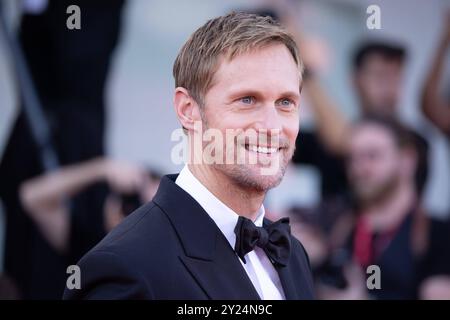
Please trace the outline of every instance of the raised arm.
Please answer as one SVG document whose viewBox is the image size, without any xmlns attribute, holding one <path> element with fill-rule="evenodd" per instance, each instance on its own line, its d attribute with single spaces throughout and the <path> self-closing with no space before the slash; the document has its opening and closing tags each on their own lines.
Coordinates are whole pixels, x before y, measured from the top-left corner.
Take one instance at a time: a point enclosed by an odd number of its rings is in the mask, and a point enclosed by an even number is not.
<svg viewBox="0 0 450 320">
<path fill-rule="evenodd" d="M 22 204 L 27 212 L 38 226 L 46 238 L 53 247 L 60 252 L 63 253 L 67 250 L 70 226 L 69 210 L 66 201 L 90 185 L 96 182 L 105 180 L 114 188 L 123 192 L 134 190 L 142 183 L 142 175 L 140 170 L 136 167 L 119 163 L 115 161 L 102 158 L 98 158 L 78 164 L 63 167 L 53 172 L 47 173 L 27 181 L 22 184 L 20 188 L 20 196 Z"/>
<path fill-rule="evenodd" d="M 288 29 L 295 39 L 299 48 L 302 53 L 303 58 L 306 68 L 303 81 L 303 88 L 306 92 L 311 103 L 312 112 L 313 111 L 319 137 L 327 149 L 332 153 L 341 155 L 346 153 L 347 145 L 347 136 L 349 129 L 349 123 L 341 111 L 341 109 L 333 100 L 322 86 L 315 75 L 315 60 L 315 53 L 311 49 L 300 30 L 298 18 L 293 15 L 294 9 L 290 10 L 285 9 L 281 13 L 281 21 Z"/>
<path fill-rule="evenodd" d="M 314 114 L 318 133 L 320 138 L 329 151 L 335 154 L 342 155 L 346 153 L 347 147 L 347 137 L 349 130 L 349 125 L 347 121 L 337 105 L 335 104 L 322 87 L 318 80 L 313 77 L 309 77 L 304 80 L 304 88 L 306 89 Z"/>
<path fill-rule="evenodd" d="M 447 14 L 446 28 L 439 44 L 429 73 L 426 79 L 424 88 L 422 94 L 422 100 L 421 107 L 424 114 L 433 124 L 446 134 L 450 133 L 450 103 L 443 98 L 439 93 L 439 87 L 441 76 L 445 66 L 445 62 L 450 41 L 450 10 Z"/>
</svg>

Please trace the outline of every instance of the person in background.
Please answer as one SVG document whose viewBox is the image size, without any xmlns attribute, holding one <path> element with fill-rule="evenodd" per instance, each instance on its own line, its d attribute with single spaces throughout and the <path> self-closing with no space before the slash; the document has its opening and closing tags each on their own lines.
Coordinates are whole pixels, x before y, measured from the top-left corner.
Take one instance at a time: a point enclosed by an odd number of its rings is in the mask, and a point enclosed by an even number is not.
<svg viewBox="0 0 450 320">
<path fill-rule="evenodd" d="M 50 131 L 52 143 L 62 166 L 83 162 L 104 155 L 104 136 L 106 117 L 104 91 L 113 52 L 118 42 L 121 24 L 121 16 L 124 0 L 23 0 L 20 5 L 24 10 L 21 20 L 18 38 Z M 39 151 L 29 127 L 29 122 L 37 119 L 27 117 L 20 100 L 17 115 L 11 128 L 0 163 L 0 197 L 3 203 L 7 222 L 5 234 L 5 271 L 16 284 L 23 299 L 59 299 L 66 280 L 66 261 L 50 245 L 24 210 L 19 199 L 19 187 L 25 181 L 43 173 L 44 168 L 40 160 Z M 70 30 L 66 27 L 67 9 L 70 5 L 78 5 L 81 10 L 81 30 Z"/>
<path fill-rule="evenodd" d="M 347 191 L 349 187 L 345 169 L 345 160 L 349 147 L 348 143 L 351 130 L 351 123 L 343 113 L 342 109 L 323 87 L 318 76 L 320 66 L 313 47 L 308 36 L 302 33 L 299 20 L 295 13 L 297 9 L 290 2 L 283 2 L 272 10 L 282 24 L 286 26 L 295 38 L 297 43 L 305 58 L 305 71 L 303 87 L 304 91 L 308 97 L 315 121 L 315 131 L 302 131 L 297 138 L 296 149 L 292 162 L 297 165 L 305 164 L 314 166 L 319 170 L 321 178 L 322 198 L 338 202 L 347 196 Z M 394 119 L 398 117 L 399 102 L 402 92 L 403 76 L 407 54 L 405 49 L 401 45 L 387 41 L 369 40 L 359 45 L 354 52 L 352 78 L 361 118 L 372 115 Z M 428 168 L 420 168 L 422 175 L 426 175 Z M 424 140 L 421 136 L 412 131 L 418 140 Z"/>
<path fill-rule="evenodd" d="M 354 67 L 353 73 L 354 85 L 360 104 L 361 118 L 373 116 L 399 122 L 398 115 L 399 101 L 402 93 L 403 73 L 406 56 L 406 50 L 394 44 L 379 42 L 369 42 L 364 44 L 356 51 L 353 59 Z M 350 122 L 342 116 L 338 116 L 339 110 L 319 84 L 312 71 L 305 79 L 306 92 L 311 98 L 313 108 L 316 119 L 320 141 L 312 140 L 310 144 L 307 138 L 299 136 L 298 141 L 298 157 L 294 156 L 294 162 L 301 163 L 306 153 L 312 162 L 323 163 L 325 168 L 330 163 L 335 163 L 324 172 L 333 171 L 327 176 L 332 180 L 336 179 L 334 183 L 340 186 L 333 195 L 345 197 L 349 186 L 344 164 L 350 149 L 349 143 L 352 131 Z M 420 152 L 417 154 L 418 160 L 418 165 L 416 177 L 416 185 L 423 189 L 429 171 L 427 154 Z M 421 147 L 419 151 L 429 148 L 427 140 L 414 130 L 406 126 L 402 125 Z M 322 149 L 316 156 L 312 150 Z M 334 121 L 340 124 L 330 125 Z"/>
<path fill-rule="evenodd" d="M 61 254 L 68 256 L 69 263 L 76 263 L 81 257 L 85 253 L 95 245 L 127 215 L 142 205 L 152 200 L 159 184 L 159 175 L 144 169 L 138 166 L 105 158 L 97 158 L 85 162 L 63 167 L 55 171 L 44 174 L 26 181 L 20 186 L 20 197 L 23 207 L 33 220 L 52 247 Z"/>
<path fill-rule="evenodd" d="M 418 153 L 426 153 L 422 146 L 409 131 L 393 120 L 380 117 L 366 117 L 354 124 L 349 142 L 349 153 L 347 163 L 347 172 L 353 196 L 353 200 L 349 207 L 351 216 L 349 220 L 353 226 L 348 233 L 340 235 L 340 245 L 334 244 L 333 252 L 342 255 L 342 249 L 347 251 L 347 263 L 342 263 L 341 275 L 346 281 L 344 288 L 338 288 L 327 285 L 319 285 L 319 295 L 326 299 L 364 299 L 369 297 L 379 299 L 415 299 L 418 295 L 419 284 L 426 275 L 426 267 L 423 262 L 428 250 L 429 228 L 429 221 L 421 205 L 420 196 L 423 186 L 417 186 L 416 178 L 419 159 Z M 380 266 L 382 283 L 381 289 L 367 290 L 365 270 L 371 265 Z"/>
<path fill-rule="evenodd" d="M 404 48 L 396 44 L 392 43 L 376 41 L 370 41 L 363 44 L 357 49 L 353 58 L 353 76 L 354 84 L 359 102 L 360 109 L 363 115 L 375 115 L 390 118 L 396 118 L 399 106 L 399 102 L 403 87 L 403 74 L 405 66 L 406 52 Z"/>
<path fill-rule="evenodd" d="M 348 189 L 348 182 L 345 172 L 345 160 L 348 150 L 348 138 L 350 131 L 351 124 L 342 113 L 341 109 L 327 93 L 320 83 L 313 65 L 306 60 L 306 74 L 304 82 L 304 88 L 309 100 L 315 119 L 316 131 L 303 132 L 298 136 L 296 152 L 293 159 L 294 164 L 308 164 L 317 167 L 322 177 L 322 195 L 326 198 L 341 197 Z M 358 99 L 362 117 L 369 115 L 375 115 L 392 118 L 396 118 L 396 112 L 401 91 L 402 79 L 402 73 L 404 65 L 405 51 L 400 47 L 383 43 L 370 42 L 361 46 L 357 51 L 354 58 L 353 78 L 355 91 Z"/>
</svg>

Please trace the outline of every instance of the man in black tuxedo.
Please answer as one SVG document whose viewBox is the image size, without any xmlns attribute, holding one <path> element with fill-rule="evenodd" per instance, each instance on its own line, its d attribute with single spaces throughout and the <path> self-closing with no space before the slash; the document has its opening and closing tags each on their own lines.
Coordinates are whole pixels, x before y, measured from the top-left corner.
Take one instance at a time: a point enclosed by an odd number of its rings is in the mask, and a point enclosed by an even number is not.
<svg viewBox="0 0 450 320">
<path fill-rule="evenodd" d="M 195 32 L 182 48 L 175 62 L 174 73 L 176 85 L 174 103 L 177 116 L 188 138 L 188 163 L 178 175 L 165 176 L 153 201 L 145 205 L 132 214 L 93 249 L 80 260 L 81 278 L 81 289 L 66 290 L 64 299 L 314 299 L 312 278 L 308 258 L 303 246 L 290 233 L 289 220 L 285 218 L 273 223 L 264 218 L 265 213 L 263 202 L 266 192 L 280 183 L 287 165 L 293 154 L 299 127 L 299 107 L 302 65 L 295 42 L 289 34 L 271 18 L 243 13 L 232 13 L 209 21 Z"/>
</svg>

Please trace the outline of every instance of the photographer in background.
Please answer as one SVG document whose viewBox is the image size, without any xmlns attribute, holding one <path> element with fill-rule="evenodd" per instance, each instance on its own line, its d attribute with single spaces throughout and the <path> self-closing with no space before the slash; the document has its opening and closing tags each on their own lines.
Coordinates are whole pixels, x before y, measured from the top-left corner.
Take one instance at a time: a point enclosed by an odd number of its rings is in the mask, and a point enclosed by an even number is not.
<svg viewBox="0 0 450 320">
<path fill-rule="evenodd" d="M 143 204 L 151 200 L 159 184 L 159 176 L 134 165 L 105 158 L 98 158 L 78 164 L 67 166 L 26 181 L 20 186 L 20 197 L 23 207 L 33 220 L 49 243 L 60 253 L 67 256 L 71 262 L 77 262 L 79 258 L 98 242 L 127 215 Z"/>
<path fill-rule="evenodd" d="M 349 156 L 347 162 L 347 172 L 352 192 L 352 200 L 349 205 L 352 228 L 347 230 L 347 235 L 340 234 L 341 246 L 335 248 L 331 255 L 335 254 L 342 255 L 342 250 L 346 251 L 347 261 L 341 263 L 341 272 L 347 283 L 341 288 L 324 285 L 319 286 L 319 295 L 326 299 L 364 299 L 370 297 L 378 299 L 417 299 L 420 282 L 426 277 L 428 266 L 424 264 L 424 259 L 430 249 L 430 220 L 426 215 L 421 204 L 421 194 L 426 178 L 418 178 L 420 162 L 427 159 L 419 155 L 427 155 L 426 144 L 396 122 L 385 118 L 367 117 L 357 122 L 352 128 L 352 133 L 349 143 Z M 378 265 L 381 271 L 382 285 L 380 289 L 367 291 L 365 271 L 369 265 Z M 348 214 L 345 218 L 349 225 Z M 337 221 L 336 226 L 342 225 Z"/>
</svg>

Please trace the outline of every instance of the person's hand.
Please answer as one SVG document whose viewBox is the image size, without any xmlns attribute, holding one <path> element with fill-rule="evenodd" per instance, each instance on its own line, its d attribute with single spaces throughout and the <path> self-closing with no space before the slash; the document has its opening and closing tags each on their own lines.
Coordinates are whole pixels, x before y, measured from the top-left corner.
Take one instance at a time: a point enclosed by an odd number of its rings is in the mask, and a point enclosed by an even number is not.
<svg viewBox="0 0 450 320">
<path fill-rule="evenodd" d="M 325 38 L 318 35 L 312 35 L 303 33 L 304 27 L 302 23 L 300 13 L 301 11 L 297 2 L 288 0 L 279 0 L 272 3 L 275 5 L 276 12 L 279 14 L 281 24 L 289 31 L 294 38 L 300 51 L 302 60 L 310 75 L 323 72 L 329 69 L 330 66 L 332 53 L 331 48 Z"/>
<path fill-rule="evenodd" d="M 137 191 L 142 187 L 144 182 L 145 174 L 144 170 L 139 166 L 116 160 L 106 159 L 102 165 L 105 178 L 109 186 L 115 191 L 121 193 L 129 193 Z"/>
<path fill-rule="evenodd" d="M 104 220 L 103 218 L 105 230 L 109 232 L 117 226 L 125 217 L 122 212 L 121 201 L 114 195 L 110 194 L 106 199 L 104 206 Z"/>
</svg>

